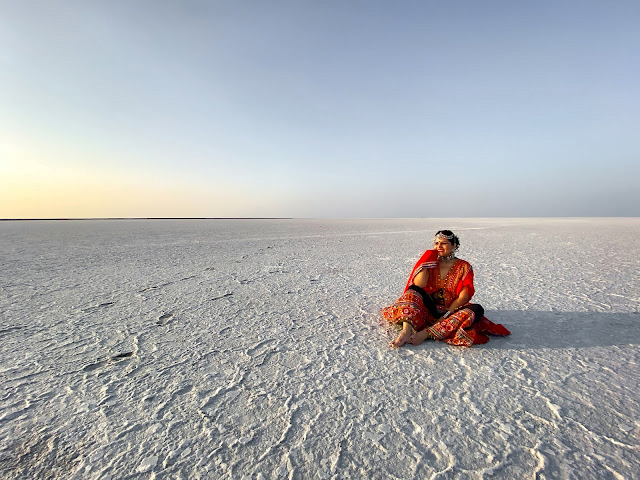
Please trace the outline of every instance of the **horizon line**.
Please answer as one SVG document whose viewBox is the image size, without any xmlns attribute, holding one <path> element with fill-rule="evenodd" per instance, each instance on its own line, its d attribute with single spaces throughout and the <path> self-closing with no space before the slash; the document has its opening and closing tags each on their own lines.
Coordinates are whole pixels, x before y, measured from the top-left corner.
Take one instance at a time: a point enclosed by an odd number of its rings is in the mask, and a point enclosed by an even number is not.
<svg viewBox="0 0 640 480">
<path fill-rule="evenodd" d="M 0 222 L 21 221 L 64 221 L 127 220 L 289 220 L 310 219 L 327 220 L 331 219 L 342 220 L 369 219 L 373 220 L 394 219 L 438 219 L 442 218 L 451 219 L 457 218 L 462 219 L 481 219 L 496 218 L 509 219 L 538 218 L 559 219 L 564 218 L 568 219 L 591 218 L 640 218 L 640 216 L 599 216 L 594 215 L 590 216 L 493 216 L 451 217 L 76 217 L 28 218 L 0 218 Z"/>
<path fill-rule="evenodd" d="M 58 218 L 0 218 L 0 221 L 76 221 L 99 220 L 236 220 L 287 219 L 294 219 L 294 217 L 74 217 L 66 218 L 60 217 Z"/>
</svg>

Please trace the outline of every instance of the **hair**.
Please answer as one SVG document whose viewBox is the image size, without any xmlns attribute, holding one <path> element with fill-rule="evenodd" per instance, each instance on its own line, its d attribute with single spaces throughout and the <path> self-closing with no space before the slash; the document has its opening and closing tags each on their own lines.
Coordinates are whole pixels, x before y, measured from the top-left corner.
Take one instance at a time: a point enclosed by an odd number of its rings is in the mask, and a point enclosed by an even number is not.
<svg viewBox="0 0 640 480">
<path fill-rule="evenodd" d="M 460 241 L 457 235 L 455 235 L 452 231 L 448 230 L 440 230 L 434 235 L 436 236 L 439 234 L 443 234 L 443 235 L 448 237 L 452 236 L 453 238 L 452 237 L 450 241 L 454 246 L 456 251 L 458 249 L 460 245 Z"/>
</svg>

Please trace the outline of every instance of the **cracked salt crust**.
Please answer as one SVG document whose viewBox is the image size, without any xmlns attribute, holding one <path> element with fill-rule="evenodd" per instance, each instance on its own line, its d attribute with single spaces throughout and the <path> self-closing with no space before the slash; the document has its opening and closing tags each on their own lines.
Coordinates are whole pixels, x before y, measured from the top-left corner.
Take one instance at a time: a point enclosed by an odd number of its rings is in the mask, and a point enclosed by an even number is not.
<svg viewBox="0 0 640 480">
<path fill-rule="evenodd" d="M 640 469 L 638 384 L 640 352 L 638 293 L 640 285 L 640 219 L 429 219 L 419 220 L 162 221 L 0 222 L 0 336 L 3 351 L 0 360 L 0 476 L 10 479 L 33 478 L 215 478 L 449 478 L 634 478 Z M 379 326 L 379 309 L 398 297 L 410 268 L 440 228 L 452 228 L 462 239 L 461 257 L 471 261 L 476 273 L 477 300 L 491 319 L 510 328 L 514 335 L 465 350 L 434 342 L 389 351 L 385 329 Z"/>
</svg>

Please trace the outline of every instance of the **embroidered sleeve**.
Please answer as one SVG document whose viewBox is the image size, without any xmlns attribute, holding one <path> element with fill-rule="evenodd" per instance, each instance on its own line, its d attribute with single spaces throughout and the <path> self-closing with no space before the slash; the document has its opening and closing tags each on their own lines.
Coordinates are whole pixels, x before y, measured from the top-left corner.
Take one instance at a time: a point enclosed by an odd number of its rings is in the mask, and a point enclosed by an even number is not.
<svg viewBox="0 0 640 480">
<path fill-rule="evenodd" d="M 411 277 L 410 281 L 413 282 L 413 281 L 418 274 L 424 269 L 430 269 L 435 268 L 437 264 L 432 264 L 429 262 L 425 262 L 415 267 L 415 269 L 412 274 Z"/>
<path fill-rule="evenodd" d="M 466 266 L 466 271 L 461 279 L 458 294 L 462 291 L 463 288 L 467 287 L 467 292 L 469 296 L 469 300 L 472 298 L 475 292 L 474 284 L 473 279 L 474 281 L 474 273 L 471 265 L 467 263 Z"/>
</svg>

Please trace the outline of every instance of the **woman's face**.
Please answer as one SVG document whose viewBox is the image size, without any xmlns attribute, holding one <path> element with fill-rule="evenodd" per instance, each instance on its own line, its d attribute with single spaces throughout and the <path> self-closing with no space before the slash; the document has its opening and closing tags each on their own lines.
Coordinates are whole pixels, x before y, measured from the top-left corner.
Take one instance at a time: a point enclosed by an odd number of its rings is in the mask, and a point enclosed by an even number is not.
<svg viewBox="0 0 640 480">
<path fill-rule="evenodd" d="M 449 240 L 445 239 L 436 238 L 434 241 L 434 249 L 438 252 L 438 256 L 447 256 L 454 252 L 454 246 Z"/>
</svg>

